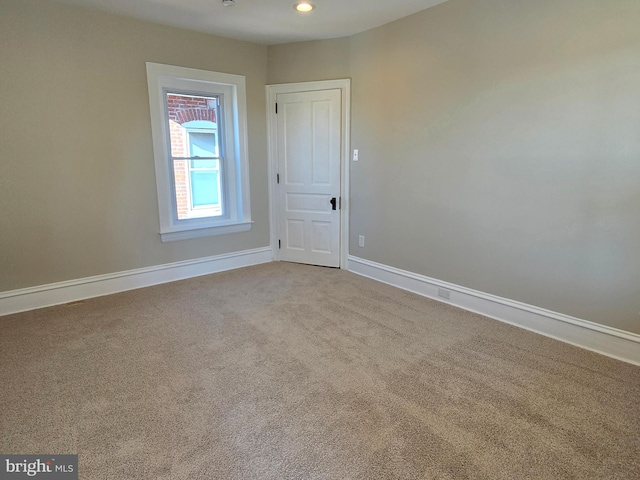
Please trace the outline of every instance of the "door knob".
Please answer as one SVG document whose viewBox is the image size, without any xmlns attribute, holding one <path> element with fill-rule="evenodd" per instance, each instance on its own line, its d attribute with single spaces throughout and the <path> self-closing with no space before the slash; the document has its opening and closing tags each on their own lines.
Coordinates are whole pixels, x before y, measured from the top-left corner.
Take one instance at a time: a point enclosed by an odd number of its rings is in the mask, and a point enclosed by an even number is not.
<svg viewBox="0 0 640 480">
<path fill-rule="evenodd" d="M 336 210 L 337 209 L 336 202 L 337 204 L 337 200 L 336 197 L 333 197 L 330 201 L 330 202 L 332 206 L 332 210 Z"/>
</svg>

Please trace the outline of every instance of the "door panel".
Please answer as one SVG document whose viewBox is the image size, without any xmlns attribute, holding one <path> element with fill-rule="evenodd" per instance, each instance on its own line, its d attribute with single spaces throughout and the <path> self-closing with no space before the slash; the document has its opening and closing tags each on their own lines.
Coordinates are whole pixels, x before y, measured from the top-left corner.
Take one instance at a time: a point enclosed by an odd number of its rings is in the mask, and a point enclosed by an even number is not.
<svg viewBox="0 0 640 480">
<path fill-rule="evenodd" d="M 281 260 L 338 267 L 340 262 L 340 211 L 332 209 L 331 200 L 340 196 L 341 106 L 341 91 L 336 89 L 319 91 L 281 94 L 277 95 L 278 111 L 278 142 L 279 200 L 280 256 Z"/>
<path fill-rule="evenodd" d="M 285 247 L 288 249 L 292 249 L 304 251 L 305 242 L 304 221 L 302 220 L 291 219 L 287 219 L 286 229 L 286 233 L 285 238 L 286 238 Z"/>
</svg>

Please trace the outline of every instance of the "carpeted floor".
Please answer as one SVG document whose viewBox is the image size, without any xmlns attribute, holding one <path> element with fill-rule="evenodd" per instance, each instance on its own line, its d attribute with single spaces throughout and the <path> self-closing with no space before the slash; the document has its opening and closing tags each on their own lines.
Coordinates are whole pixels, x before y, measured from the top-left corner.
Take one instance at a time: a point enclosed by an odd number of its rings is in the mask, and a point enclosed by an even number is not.
<svg viewBox="0 0 640 480">
<path fill-rule="evenodd" d="M 283 263 L 273 263 L 0 318 L 0 453 L 78 453 L 81 479 L 509 479 L 569 479 L 640 478 L 640 367 L 633 366 L 338 270 Z"/>
</svg>

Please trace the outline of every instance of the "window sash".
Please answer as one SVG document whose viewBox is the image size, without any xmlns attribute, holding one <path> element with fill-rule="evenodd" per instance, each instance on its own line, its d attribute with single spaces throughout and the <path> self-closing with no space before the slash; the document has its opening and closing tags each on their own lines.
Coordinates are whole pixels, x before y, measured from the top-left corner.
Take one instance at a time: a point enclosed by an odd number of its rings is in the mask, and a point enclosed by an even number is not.
<svg viewBox="0 0 640 480">
<path fill-rule="evenodd" d="M 227 193 L 225 189 L 225 161 L 224 157 L 197 157 L 172 157 L 171 162 L 174 167 L 171 169 L 173 173 L 175 183 L 175 162 L 185 162 L 184 166 L 186 178 L 187 198 L 189 211 L 191 215 L 185 218 L 179 218 L 179 213 L 177 209 L 177 197 L 174 201 L 176 202 L 176 221 L 182 223 L 189 222 L 195 219 L 211 218 L 213 219 L 228 218 L 229 214 L 227 206 Z M 197 173 L 207 174 L 205 173 L 218 173 L 217 180 L 217 203 L 202 205 L 198 205 L 194 204 L 195 193 L 192 174 Z M 194 167 L 191 162 L 206 161 L 211 160 L 217 161 L 217 166 L 213 167 Z M 173 191 L 174 199 L 177 192 L 175 185 Z M 210 211 L 210 215 L 203 215 L 205 211 Z"/>
<path fill-rule="evenodd" d="M 174 223 L 178 225 L 191 223 L 195 220 L 217 219 L 230 217 L 227 200 L 229 197 L 224 155 L 225 150 L 224 135 L 224 125 L 226 121 L 221 105 L 224 100 L 224 94 L 218 93 L 214 94 L 176 89 L 163 89 L 164 105 L 164 118 L 167 134 L 171 182 L 173 187 L 171 192 L 174 209 Z M 191 127 L 179 124 L 186 131 L 179 148 L 191 154 L 191 134 L 213 134 L 213 148 L 217 156 L 173 156 L 174 145 L 171 133 L 171 119 L 169 113 L 169 100 L 170 96 L 184 97 L 186 102 L 195 98 L 207 100 L 207 110 L 213 110 L 215 118 L 215 127 Z M 218 202 L 214 204 L 196 205 L 196 191 L 193 182 L 193 172 L 197 173 L 218 172 L 216 185 Z M 178 193 L 175 165 L 176 160 L 185 162 L 185 176 L 184 180 L 187 191 L 187 214 L 179 208 Z M 217 160 L 217 168 L 205 167 L 194 167 L 193 164 L 205 160 Z M 209 104 L 209 100 L 214 100 L 213 105 Z"/>
</svg>

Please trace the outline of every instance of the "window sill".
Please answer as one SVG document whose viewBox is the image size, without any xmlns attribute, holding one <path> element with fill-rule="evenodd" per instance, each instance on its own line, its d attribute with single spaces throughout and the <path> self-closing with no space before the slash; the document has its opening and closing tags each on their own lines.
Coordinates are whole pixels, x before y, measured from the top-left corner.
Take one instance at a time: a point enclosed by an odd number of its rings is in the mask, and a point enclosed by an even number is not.
<svg viewBox="0 0 640 480">
<path fill-rule="evenodd" d="M 244 222 L 208 227 L 160 233 L 161 239 L 163 243 L 184 240 L 212 236 L 250 231 L 253 221 L 248 222 Z"/>
</svg>

